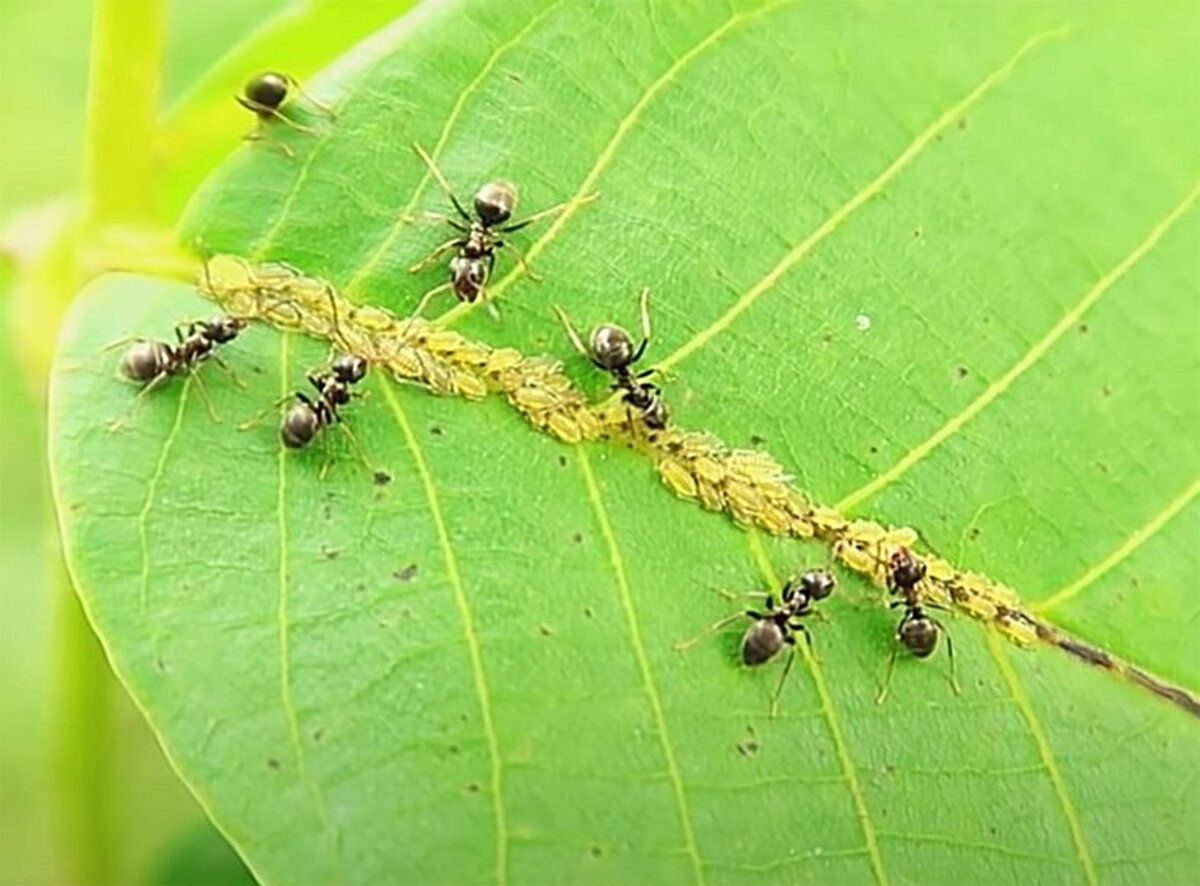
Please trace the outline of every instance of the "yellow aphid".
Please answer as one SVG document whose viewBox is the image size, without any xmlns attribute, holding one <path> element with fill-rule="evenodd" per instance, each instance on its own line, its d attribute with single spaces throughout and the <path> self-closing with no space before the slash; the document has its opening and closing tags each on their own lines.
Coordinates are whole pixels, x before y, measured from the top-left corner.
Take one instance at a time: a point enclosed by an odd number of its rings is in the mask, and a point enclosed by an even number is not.
<svg viewBox="0 0 1200 886">
<path fill-rule="evenodd" d="M 930 579 L 945 582 L 951 580 L 956 576 L 957 572 L 952 565 L 943 559 L 935 556 L 931 556 L 925 559 L 926 569 L 926 574 Z"/>
<path fill-rule="evenodd" d="M 722 510 L 724 507 L 724 498 L 721 492 L 720 488 L 706 481 L 701 478 L 697 477 L 697 486 L 699 499 L 705 507 L 711 510 Z"/>
<path fill-rule="evenodd" d="M 547 416 L 547 427 L 558 437 L 566 443 L 579 443 L 582 438 L 579 427 L 569 416 L 561 412 L 553 412 Z"/>
<path fill-rule="evenodd" d="M 424 367 L 420 353 L 411 348 L 403 347 L 397 349 L 380 361 L 390 368 L 398 375 L 408 379 L 421 379 L 424 375 Z"/>
<path fill-rule="evenodd" d="M 839 533 L 848 526 L 848 521 L 839 513 L 831 508 L 821 507 L 812 508 L 809 518 L 819 533 L 827 534 Z"/>
<path fill-rule="evenodd" d="M 1034 627 L 1023 621 L 1007 617 L 1001 616 L 994 621 L 999 630 L 1009 639 L 1017 644 L 1026 646 L 1036 644 L 1039 638 Z"/>
<path fill-rule="evenodd" d="M 476 376 L 456 369 L 453 373 L 455 387 L 458 392 L 470 399 L 483 399 L 487 394 L 487 388 L 484 382 Z"/>
<path fill-rule="evenodd" d="M 544 388 L 527 385 L 523 385 L 510 391 L 509 395 L 517 406 L 523 410 L 536 411 L 546 411 L 556 408 L 560 402 L 558 397 Z"/>
<path fill-rule="evenodd" d="M 489 351 L 484 366 L 485 371 L 490 374 L 498 374 L 517 366 L 524 358 L 520 352 L 511 348 L 502 348 Z"/>
<path fill-rule="evenodd" d="M 793 523 L 788 512 L 768 504 L 759 514 L 757 520 L 758 525 L 773 535 L 787 535 L 793 533 Z"/>
<path fill-rule="evenodd" d="M 580 408 L 574 414 L 574 418 L 580 429 L 580 433 L 584 439 L 595 439 L 600 436 L 602 432 L 602 428 L 600 420 L 589 410 L 585 408 Z"/>
<path fill-rule="evenodd" d="M 857 572 L 873 576 L 877 560 L 853 543 L 845 543 L 839 542 L 833 546 L 834 555 L 847 566 Z"/>
<path fill-rule="evenodd" d="M 910 527 L 891 527 L 886 531 L 884 543 L 891 546 L 910 548 L 915 545 L 919 537 L 917 532 Z"/>
<path fill-rule="evenodd" d="M 751 516 L 759 514 L 766 508 L 767 504 L 763 496 L 752 486 L 727 480 L 724 486 L 725 496 L 731 508 Z"/>
<path fill-rule="evenodd" d="M 712 484 L 720 484 L 724 479 L 724 473 L 719 462 L 706 456 L 700 456 L 692 459 L 691 466 L 693 473 L 702 481 Z"/>
<path fill-rule="evenodd" d="M 678 496 L 688 499 L 696 499 L 698 495 L 698 488 L 693 475 L 677 462 L 669 458 L 661 458 L 657 464 L 657 469 L 664 483 L 674 491 Z"/>
</svg>

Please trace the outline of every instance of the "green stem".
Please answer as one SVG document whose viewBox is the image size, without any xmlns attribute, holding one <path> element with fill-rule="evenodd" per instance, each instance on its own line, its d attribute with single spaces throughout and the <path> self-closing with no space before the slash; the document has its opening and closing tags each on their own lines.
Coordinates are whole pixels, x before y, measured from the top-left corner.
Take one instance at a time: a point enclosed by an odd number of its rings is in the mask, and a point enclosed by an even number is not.
<svg viewBox="0 0 1200 886">
<path fill-rule="evenodd" d="M 108 804 L 112 753 L 112 719 L 111 674 L 102 650 L 84 614 L 62 560 L 62 553 L 56 543 L 52 552 L 57 602 L 56 629 L 53 782 L 56 790 L 61 872 L 67 883 L 92 884 L 115 882 Z"/>
<path fill-rule="evenodd" d="M 85 167 L 88 202 L 87 220 L 92 224 L 149 220 L 152 216 L 155 187 L 154 153 L 165 29 L 165 0 L 96 0 L 90 56 Z"/>
</svg>

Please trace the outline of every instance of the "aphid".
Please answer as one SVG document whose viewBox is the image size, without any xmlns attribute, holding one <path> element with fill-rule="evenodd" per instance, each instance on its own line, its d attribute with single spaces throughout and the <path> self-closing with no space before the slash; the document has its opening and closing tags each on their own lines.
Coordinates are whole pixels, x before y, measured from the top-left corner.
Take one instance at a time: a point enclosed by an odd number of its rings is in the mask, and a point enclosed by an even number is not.
<svg viewBox="0 0 1200 886">
<path fill-rule="evenodd" d="M 743 635 L 741 646 L 741 657 L 744 664 L 751 667 L 762 665 L 774 658 L 785 646 L 791 647 L 791 651 L 771 700 L 770 715 L 776 716 L 780 696 L 787 677 L 794 663 L 796 634 L 802 633 L 811 651 L 811 637 L 801 619 L 812 613 L 813 604 L 829 596 L 836 586 L 836 579 L 827 569 L 815 569 L 788 580 L 781 590 L 778 605 L 773 594 L 761 592 L 750 592 L 742 596 L 764 597 L 765 608 L 761 610 L 750 609 L 732 614 L 718 621 L 693 638 L 676 644 L 674 649 L 682 651 L 736 620 L 747 617 L 753 622 Z"/>
<path fill-rule="evenodd" d="M 214 353 L 216 346 L 232 341 L 247 325 L 246 319 L 225 315 L 220 315 L 207 320 L 194 320 L 182 322 L 175 325 L 176 344 L 154 340 L 134 339 L 125 352 L 120 363 L 120 371 L 128 379 L 143 385 L 130 409 L 134 408 L 141 398 L 173 376 L 189 372 L 197 383 L 197 390 L 201 392 L 211 417 L 219 421 L 205 390 L 201 378 L 195 371 L 201 362 L 210 358 L 228 372 L 236 384 L 240 384 L 230 368 Z M 109 428 L 112 432 L 123 426 L 128 414 L 115 422 Z M 130 339 L 123 339 L 108 346 L 107 350 L 125 343 Z"/>
<path fill-rule="evenodd" d="M 258 117 L 258 127 L 243 138 L 250 140 L 264 139 L 263 124 L 272 119 L 276 119 L 296 130 L 311 134 L 315 132 L 312 128 L 300 124 L 283 113 L 282 107 L 291 91 L 299 92 L 313 105 L 330 117 L 334 116 L 333 109 L 304 92 L 294 77 L 281 73 L 268 71 L 255 76 L 245 86 L 242 93 L 234 97 L 239 103 Z M 292 150 L 287 144 L 279 144 L 280 148 L 289 156 L 295 156 Z"/>
<path fill-rule="evenodd" d="M 576 350 L 591 360 L 594 365 L 613 376 L 612 388 L 623 392 L 621 398 L 628 408 L 638 410 L 646 427 L 656 431 L 665 429 L 669 419 L 669 413 L 658 385 L 641 380 L 655 373 L 653 368 L 634 375 L 632 368 L 644 353 L 650 341 L 651 331 L 648 309 L 648 288 L 643 288 L 640 297 L 642 341 L 635 347 L 631 336 L 621 327 L 614 324 L 602 324 L 593 330 L 585 347 L 564 311 L 556 306 L 555 310 Z"/>
<path fill-rule="evenodd" d="M 438 246 L 425 258 L 410 268 L 410 272 L 417 273 L 435 262 L 446 252 L 453 250 L 457 252 L 449 264 L 450 281 L 426 291 L 414 312 L 414 316 L 420 315 L 433 297 L 449 289 L 461 302 L 473 303 L 483 297 L 494 268 L 496 252 L 505 246 L 512 248 L 532 278 L 537 279 L 524 256 L 515 245 L 498 235 L 516 232 L 534 222 L 564 211 L 570 202 L 564 202 L 514 222 L 509 222 L 519 200 L 516 185 L 506 181 L 488 181 L 475 192 L 473 199 L 474 216 L 466 210 L 433 160 L 417 143 L 414 149 L 448 197 L 458 217 L 428 212 L 425 217 L 445 222 L 456 231 L 457 235 Z M 584 202 L 596 198 L 594 194 L 584 198 Z"/>
<path fill-rule="evenodd" d="M 927 658 L 934 652 L 940 632 L 946 630 L 936 618 L 926 613 L 925 608 L 944 608 L 935 604 L 923 603 L 918 589 L 926 577 L 926 565 L 907 548 L 902 546 L 896 549 L 888 562 L 887 585 L 892 593 L 901 595 L 902 599 L 892 602 L 889 608 L 905 607 L 905 613 L 897 627 L 896 640 L 918 658 Z M 899 647 L 893 647 L 884 681 L 876 702 L 881 703 L 886 699 Z M 946 643 L 949 660 L 951 686 L 957 694 L 960 690 L 955 676 L 953 646 L 950 636 L 946 631 Z"/>
</svg>

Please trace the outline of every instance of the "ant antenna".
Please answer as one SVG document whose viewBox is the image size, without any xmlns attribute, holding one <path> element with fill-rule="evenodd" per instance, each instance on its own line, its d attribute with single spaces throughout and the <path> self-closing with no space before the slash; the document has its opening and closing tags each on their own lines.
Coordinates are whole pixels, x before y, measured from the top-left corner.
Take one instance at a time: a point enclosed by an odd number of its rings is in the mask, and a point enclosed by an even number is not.
<svg viewBox="0 0 1200 886">
<path fill-rule="evenodd" d="M 341 330 L 338 313 L 337 296 L 332 285 L 326 282 L 325 287 L 325 292 L 330 304 L 332 321 L 331 334 L 342 348 L 347 354 L 352 353 L 354 349 L 350 345 L 348 341 Z"/>
</svg>

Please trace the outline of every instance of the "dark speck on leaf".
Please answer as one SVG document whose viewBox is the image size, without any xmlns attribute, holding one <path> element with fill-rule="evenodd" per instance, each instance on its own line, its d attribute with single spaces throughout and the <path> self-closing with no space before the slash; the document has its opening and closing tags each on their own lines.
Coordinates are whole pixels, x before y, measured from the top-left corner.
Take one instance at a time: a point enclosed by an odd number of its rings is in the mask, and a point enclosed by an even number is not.
<svg viewBox="0 0 1200 886">
<path fill-rule="evenodd" d="M 965 117 L 958 119 L 957 128 L 961 131 L 967 129 L 967 121 Z"/>
<path fill-rule="evenodd" d="M 332 519 L 332 508 L 329 502 L 325 502 L 322 506 L 322 515 L 324 519 L 328 521 Z"/>
<path fill-rule="evenodd" d="M 1105 473 L 1106 474 L 1110 472 L 1110 467 L 1106 463 L 1098 460 L 1095 464 L 1096 469 L 1101 473 Z"/>
<path fill-rule="evenodd" d="M 1079 326 L 1079 332 L 1082 334 L 1087 334 L 1090 330 L 1088 323 L 1084 323 Z"/>
<path fill-rule="evenodd" d="M 589 607 L 585 607 L 584 610 L 585 617 L 589 618 L 589 619 L 594 617 L 594 611 Z"/>
<path fill-rule="evenodd" d="M 459 746 L 455 744 L 451 744 L 448 749 L 451 754 L 457 755 L 461 752 Z"/>
<path fill-rule="evenodd" d="M 968 533 L 968 537 L 973 540 L 977 539 L 981 534 L 981 530 L 977 527 L 972 527 Z"/>
<path fill-rule="evenodd" d="M 920 239 L 923 235 L 923 230 L 920 226 L 914 229 L 913 234 L 914 239 Z"/>
<path fill-rule="evenodd" d="M 749 439 L 751 445 L 755 446 L 759 446 L 763 445 L 767 442 L 765 438 L 757 434 L 752 434 Z"/>
<path fill-rule="evenodd" d="M 539 631 L 542 636 L 552 636 L 553 632 L 549 627 L 544 624 L 539 624 Z"/>
<path fill-rule="evenodd" d="M 280 761 L 275 758 L 268 758 L 267 765 L 270 769 L 275 770 L 279 770 L 281 766 Z"/>
<path fill-rule="evenodd" d="M 577 543 L 583 543 L 584 539 L 582 533 L 575 533 L 573 536 L 573 540 Z"/>
<path fill-rule="evenodd" d="M 166 673 L 168 669 L 165 663 L 161 657 L 156 657 L 156 666 L 159 671 L 163 673 Z"/>
<path fill-rule="evenodd" d="M 558 464 L 563 467 L 567 467 L 568 461 L 565 455 L 558 455 Z"/>
<path fill-rule="evenodd" d="M 466 788 L 468 792 L 473 793 L 479 793 L 481 789 L 479 783 L 472 782 L 467 784 Z"/>
<path fill-rule="evenodd" d="M 430 434 L 434 436 L 441 436 L 444 432 L 442 427 L 436 425 L 430 426 Z"/>
<path fill-rule="evenodd" d="M 324 733 L 323 729 L 316 729 L 312 734 L 312 738 L 314 742 L 319 742 L 323 739 Z"/>
<path fill-rule="evenodd" d="M 956 369 L 957 376 L 961 379 L 966 378 L 969 374 L 969 369 L 964 365 L 959 365 Z"/>
<path fill-rule="evenodd" d="M 1106 384 L 1102 389 L 1102 394 L 1104 397 L 1108 397 L 1112 395 L 1112 388 Z"/>
<path fill-rule="evenodd" d="M 603 849 L 598 846 L 592 846 L 590 852 L 593 857 L 598 858 L 603 855 Z"/>
<path fill-rule="evenodd" d="M 872 444 L 869 448 L 869 452 L 872 456 L 878 454 L 879 450 L 878 446 Z"/>
<path fill-rule="evenodd" d="M 736 744 L 737 751 L 743 756 L 754 756 L 758 751 L 760 746 L 756 741 L 750 740 L 749 740 Z"/>
<path fill-rule="evenodd" d="M 322 544 L 321 548 L 321 552 L 324 557 L 329 560 L 334 560 L 339 556 L 340 552 L 338 549 L 327 546 L 329 545 Z"/>
<path fill-rule="evenodd" d="M 373 481 L 376 486 L 384 486 L 390 484 L 393 478 L 387 471 L 380 470 L 376 470 L 373 475 Z"/>
<path fill-rule="evenodd" d="M 393 573 L 394 578 L 401 582 L 408 582 L 418 574 L 418 567 L 416 563 L 412 563 Z"/>
<path fill-rule="evenodd" d="M 823 334 L 821 339 L 823 344 L 829 345 L 828 344 L 832 343 L 833 339 L 832 333 L 828 333 Z"/>
</svg>

